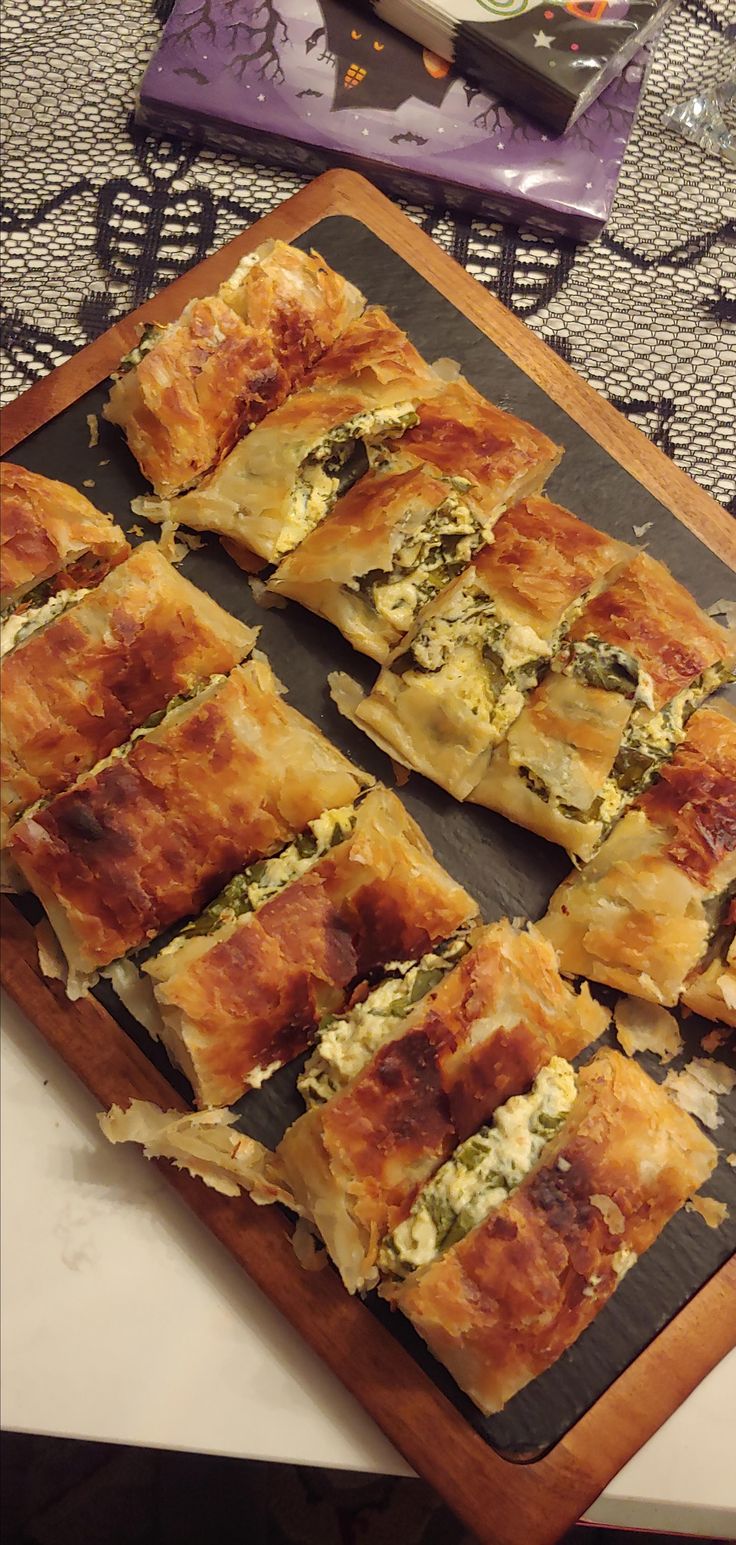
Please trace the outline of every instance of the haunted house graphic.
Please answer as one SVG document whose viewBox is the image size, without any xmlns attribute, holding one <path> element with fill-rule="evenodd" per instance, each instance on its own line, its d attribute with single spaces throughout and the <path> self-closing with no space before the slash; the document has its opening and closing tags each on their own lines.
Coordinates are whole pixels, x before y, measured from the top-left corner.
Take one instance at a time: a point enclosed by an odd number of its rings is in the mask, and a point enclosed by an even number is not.
<svg viewBox="0 0 736 1545">
<path fill-rule="evenodd" d="M 433 107 L 441 106 L 453 78 L 449 63 L 408 40 L 370 13 L 362 14 L 336 0 L 318 0 L 324 26 L 315 30 L 307 41 L 307 51 L 319 46 L 332 61 L 334 70 L 332 111 L 350 107 L 354 110 L 381 109 L 392 112 L 413 96 Z"/>
</svg>

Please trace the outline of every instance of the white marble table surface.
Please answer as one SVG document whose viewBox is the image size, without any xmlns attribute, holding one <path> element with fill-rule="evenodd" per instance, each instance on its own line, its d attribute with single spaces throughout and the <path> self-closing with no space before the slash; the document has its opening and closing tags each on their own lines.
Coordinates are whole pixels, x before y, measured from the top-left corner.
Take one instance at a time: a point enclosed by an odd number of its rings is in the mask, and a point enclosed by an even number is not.
<svg viewBox="0 0 736 1545">
<path fill-rule="evenodd" d="M 371 1420 L 132 1147 L 111 1148 L 97 1129 L 94 1102 L 17 1009 L 5 999 L 2 1032 L 2 1425 L 20 1431 L 393 1474 L 412 1473 Z M 713 1372 L 606 1490 L 587 1516 L 595 1522 L 736 1539 L 736 1358 L 735 1353 Z"/>
</svg>

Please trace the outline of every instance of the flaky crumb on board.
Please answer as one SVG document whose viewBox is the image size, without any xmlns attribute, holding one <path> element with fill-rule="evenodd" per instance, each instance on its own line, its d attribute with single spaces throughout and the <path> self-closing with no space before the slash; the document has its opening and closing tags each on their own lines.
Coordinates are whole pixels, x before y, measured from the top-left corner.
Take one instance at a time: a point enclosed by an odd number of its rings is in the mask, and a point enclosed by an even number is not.
<svg viewBox="0 0 736 1545">
<path fill-rule="evenodd" d="M 86 420 L 89 433 L 89 440 L 88 442 L 89 448 L 95 448 L 99 442 L 99 422 L 96 414 L 92 413 L 87 415 Z"/>
<path fill-rule="evenodd" d="M 710 1054 L 718 1050 L 729 1038 L 730 1032 L 726 1029 L 720 1029 L 716 1028 L 706 1034 L 702 1039 L 701 1044 L 704 1050 Z"/>
<path fill-rule="evenodd" d="M 397 787 L 404 787 L 409 781 L 411 774 L 409 769 L 399 762 L 392 758 L 391 765 Z"/>
<path fill-rule="evenodd" d="M 632 1056 L 638 1052 L 652 1051 L 665 1065 L 678 1055 L 684 1046 L 674 1014 L 662 1007 L 631 996 L 620 997 L 614 1008 L 614 1022 L 619 1043 L 626 1054 Z"/>
<path fill-rule="evenodd" d="M 248 581 L 255 603 L 263 609 L 284 609 L 288 604 L 286 598 L 270 591 L 265 582 L 253 574 L 248 574 Z"/>
<path fill-rule="evenodd" d="M 133 1100 L 127 1110 L 115 1106 L 97 1117 L 103 1133 L 112 1143 L 135 1142 L 141 1144 L 147 1159 L 164 1158 L 223 1195 L 233 1197 L 245 1190 L 259 1206 L 280 1202 L 295 1211 L 299 1210 L 273 1153 L 263 1145 L 234 1128 L 236 1113 L 226 1108 L 194 1112 L 162 1111 L 153 1102 Z"/>
<path fill-rule="evenodd" d="M 696 1117 L 709 1129 L 713 1130 L 722 1124 L 723 1118 L 718 1109 L 718 1097 L 730 1093 L 736 1084 L 736 1072 L 725 1064 L 709 1059 L 694 1058 L 681 1072 L 669 1071 L 663 1085 L 679 1106 Z"/>
<path fill-rule="evenodd" d="M 714 1198 L 695 1195 L 686 1204 L 686 1211 L 697 1213 L 710 1228 L 719 1228 L 729 1216 L 727 1204 Z"/>
</svg>

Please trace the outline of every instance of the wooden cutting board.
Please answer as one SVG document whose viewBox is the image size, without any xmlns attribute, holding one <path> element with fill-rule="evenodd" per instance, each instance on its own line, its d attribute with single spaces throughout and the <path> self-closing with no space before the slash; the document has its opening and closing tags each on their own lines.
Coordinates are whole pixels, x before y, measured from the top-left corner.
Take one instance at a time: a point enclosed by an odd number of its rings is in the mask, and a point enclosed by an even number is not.
<svg viewBox="0 0 736 1545">
<path fill-rule="evenodd" d="M 612 1477 L 736 1342 L 736 1261 L 721 1268 L 554 1448 L 531 1465 L 512 1463 L 495 1453 L 380 1323 L 343 1290 L 334 1272 L 304 1273 L 292 1253 L 287 1220 L 276 1211 L 221 1197 L 164 1163 L 164 1177 L 362 1403 L 410 1464 L 426 1478 L 482 1541 L 527 1545 L 556 1540 L 581 1515 Z M 3 412 L 0 445 L 5 454 L 107 377 L 137 338 L 140 322 L 173 320 L 191 297 L 212 292 L 242 256 L 269 236 L 292 241 L 328 216 L 346 215 L 366 226 L 468 318 L 623 468 L 722 559 L 736 568 L 736 538 L 731 518 L 530 331 L 485 291 L 366 181 L 350 172 L 325 174 L 30 389 Z M 180 1096 L 94 997 L 71 1005 L 60 988 L 39 976 L 32 930 L 10 902 L 3 902 L 2 984 L 104 1107 L 142 1097 L 167 1107 L 186 1108 Z"/>
</svg>

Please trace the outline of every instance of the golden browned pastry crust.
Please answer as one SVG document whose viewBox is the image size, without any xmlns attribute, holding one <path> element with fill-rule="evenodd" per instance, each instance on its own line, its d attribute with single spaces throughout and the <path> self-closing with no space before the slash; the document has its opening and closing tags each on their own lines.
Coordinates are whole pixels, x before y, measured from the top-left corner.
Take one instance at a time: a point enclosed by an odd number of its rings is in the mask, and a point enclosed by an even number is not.
<svg viewBox="0 0 736 1545">
<path fill-rule="evenodd" d="M 6 657 L 3 668 L 2 741 L 2 842 L 10 821 L 41 796 L 53 794 L 90 769 L 171 698 L 215 673 L 226 673 L 250 651 L 257 636 L 176 571 L 152 543 L 144 543 L 77 604 L 31 636 Z"/>
<path fill-rule="evenodd" d="M 191 485 L 221 459 L 245 431 L 286 398 L 290 385 L 286 372 L 278 362 L 270 338 L 248 326 L 216 296 L 191 301 L 177 322 L 164 329 L 155 343 L 134 368 L 126 370 L 114 384 L 104 411 L 105 418 L 121 427 L 145 477 L 161 495 L 174 494 Z"/>
<path fill-rule="evenodd" d="M 4 460 L 0 465 L 1 534 L 0 539 L 0 611 L 16 605 L 40 582 L 55 578 L 57 589 L 88 587 L 98 582 L 110 568 L 124 560 L 130 549 L 124 534 L 107 515 L 99 511 L 76 489 Z"/>
<path fill-rule="evenodd" d="M 219 287 L 218 296 L 252 327 L 269 337 L 280 365 L 286 370 L 292 388 L 364 308 L 364 298 L 356 288 L 333 270 L 318 253 L 303 251 L 276 239 L 263 244 L 240 263 L 230 278 Z"/>
<path fill-rule="evenodd" d="M 533 1172 L 509 1199 L 444 1256 L 407 1280 L 393 1295 L 432 1351 L 485 1414 L 495 1411 L 569 1349 L 611 1296 L 626 1268 L 652 1244 L 670 1218 L 708 1177 L 716 1163 L 717 1151 L 696 1125 L 636 1063 L 606 1049 L 580 1070 L 578 1098 L 567 1120 Z"/>
<path fill-rule="evenodd" d="M 231 1104 L 246 1088 L 255 1069 L 261 1081 L 264 1069 L 272 1070 L 304 1051 L 320 1018 L 345 1006 L 347 986 L 389 960 L 418 956 L 477 912 L 474 902 L 434 859 L 425 838 L 393 792 L 377 788 L 360 805 L 353 833 L 256 911 L 226 925 L 209 939 L 196 935 L 155 957 L 144 967 L 155 983 L 155 998 L 163 1017 L 166 1047 L 191 1078 L 199 1105 Z"/>
<path fill-rule="evenodd" d="M 567 511 L 545 499 L 532 497 L 508 510 L 495 525 L 492 542 L 479 550 L 470 566 L 429 602 L 356 713 L 357 723 L 400 760 L 439 783 L 459 799 L 466 799 L 483 780 L 493 752 L 519 714 L 552 652 L 555 636 L 569 607 L 624 557 L 625 547 L 589 527 Z"/>
<path fill-rule="evenodd" d="M 338 480 L 317 515 L 306 517 L 303 507 L 309 503 L 313 484 L 305 485 L 300 475 L 312 456 L 312 471 L 318 476 L 324 462 L 323 445 L 347 424 L 364 417 L 364 423 L 349 438 L 378 445 L 396 430 L 396 421 L 422 396 L 437 388 L 437 379 L 402 332 L 379 307 L 371 307 L 346 330 L 307 377 L 305 383 L 237 445 L 209 477 L 195 489 L 175 500 L 142 502 L 141 511 L 152 519 L 170 518 L 198 529 L 209 529 L 244 544 L 274 562 L 299 543 L 335 503 Z M 377 426 L 372 421 L 374 414 L 396 410 L 390 422 Z"/>
<path fill-rule="evenodd" d="M 563 451 L 540 431 L 491 404 L 462 377 L 423 403 L 419 410 L 419 423 L 402 438 L 401 449 L 426 461 L 448 474 L 459 474 L 472 480 L 471 498 L 484 514 L 494 517 L 513 502 L 538 492 L 560 459 Z"/>
<path fill-rule="evenodd" d="M 142 944 L 179 919 L 200 909 L 236 871 L 256 857 L 275 851 L 325 808 L 352 802 L 366 781 L 309 721 L 283 702 L 270 668 L 261 658 L 236 668 L 227 680 L 215 682 L 132 745 L 128 753 L 93 771 L 41 810 L 28 812 L 12 829 L 8 849 L 29 885 L 42 900 L 72 969 L 87 974 Z"/>
<path fill-rule="evenodd" d="M 614 829 L 586 868 L 560 885 L 539 928 L 558 950 L 563 970 L 579 973 L 658 1003 L 674 1004 L 707 948 L 715 920 L 711 904 L 736 882 L 736 721 L 727 711 L 707 708 L 692 715 L 683 743 L 655 782 Z"/>
<path fill-rule="evenodd" d="M 380 1049 L 351 1087 L 298 1120 L 285 1136 L 279 1149 L 297 1197 L 315 1220 L 350 1291 L 376 1281 L 376 1251 L 383 1235 L 406 1215 L 417 1191 L 455 1147 L 512 1095 L 524 1091 L 553 1054 L 571 1058 L 605 1029 L 609 1015 L 584 988 L 577 998 L 558 973 L 556 957 L 534 930 L 521 932 L 505 920 L 479 930 L 472 949 L 410 1016 L 403 1034 Z"/>
</svg>

